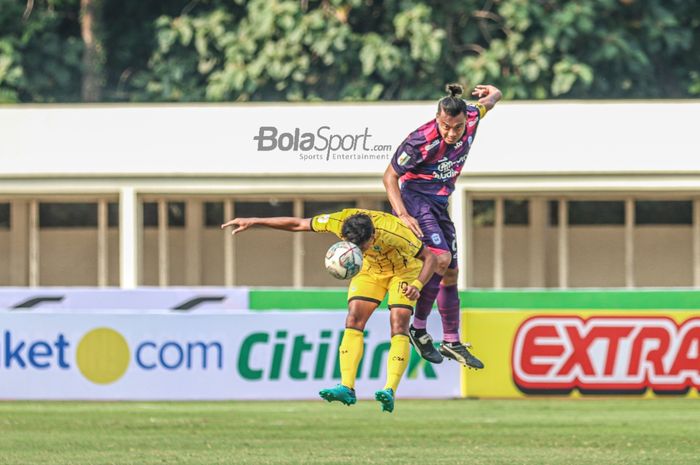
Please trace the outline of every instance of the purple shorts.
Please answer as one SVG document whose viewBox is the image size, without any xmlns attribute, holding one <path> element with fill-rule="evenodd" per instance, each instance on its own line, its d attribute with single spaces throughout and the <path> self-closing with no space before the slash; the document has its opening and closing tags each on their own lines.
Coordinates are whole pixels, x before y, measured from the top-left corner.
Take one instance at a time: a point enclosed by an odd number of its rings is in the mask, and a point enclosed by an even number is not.
<svg viewBox="0 0 700 465">
<path fill-rule="evenodd" d="M 434 199 L 427 195 L 404 188 L 400 193 L 408 213 L 417 220 L 423 233 L 422 240 L 425 246 L 437 254 L 448 252 L 452 257 L 449 267 L 454 270 L 457 266 L 457 244 L 454 224 L 451 219 L 447 210 L 448 204 Z"/>
</svg>

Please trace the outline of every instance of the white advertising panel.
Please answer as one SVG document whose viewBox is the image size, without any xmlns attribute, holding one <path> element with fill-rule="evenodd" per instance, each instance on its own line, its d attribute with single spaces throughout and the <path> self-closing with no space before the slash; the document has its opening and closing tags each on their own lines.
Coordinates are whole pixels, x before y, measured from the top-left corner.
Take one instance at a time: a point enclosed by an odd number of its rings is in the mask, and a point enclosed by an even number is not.
<svg viewBox="0 0 700 465">
<path fill-rule="evenodd" d="M 9 107 L 0 109 L 0 176 L 73 174 L 86 175 L 165 175 L 206 176 L 288 174 L 318 175 L 381 174 L 400 143 L 409 133 L 435 116 L 436 102 L 407 103 L 171 105 Z M 472 174 L 491 173 L 696 172 L 700 167 L 693 127 L 700 118 L 700 104 L 696 102 L 645 102 L 501 102 L 482 122 L 465 170 Z"/>
<path fill-rule="evenodd" d="M 151 289 L 145 288 L 130 290 L 94 288 L 62 288 L 58 287 L 24 288 L 8 288 L 0 289 L 0 310 L 63 311 L 102 311 L 113 312 L 117 309 L 124 310 L 144 310 L 166 312 L 171 310 L 184 311 L 209 310 L 248 310 L 249 293 L 246 287 L 228 288 L 155 288 Z"/>
<path fill-rule="evenodd" d="M 34 175 L 57 173 L 85 174 L 96 173 L 152 174 L 177 173 L 200 175 L 290 173 L 327 174 L 332 173 L 377 173 L 384 170 L 397 146 L 409 132 L 434 116 L 433 104 L 392 105 L 279 105 L 115 107 L 24 109 L 0 111 L 0 161 L 3 175 L 30 173 Z M 43 137 L 34 137 L 36 118 L 41 120 Z M 80 138 L 75 135 L 76 128 L 80 128 Z"/>
<path fill-rule="evenodd" d="M 345 312 L 281 312 L 217 314 L 154 314 L 36 313 L 0 312 L 0 399 L 73 399 L 136 400 L 317 399 L 319 390 L 339 383 L 337 353 L 345 317 Z M 460 368 L 456 363 L 428 364 L 414 353 L 398 392 L 398 398 L 447 398 L 460 396 Z M 372 398 L 375 391 L 384 387 L 389 338 L 388 311 L 379 311 L 371 319 L 366 330 L 366 346 L 356 386 L 359 399 Z M 430 324 L 436 329 L 440 328 L 439 317 L 433 317 Z"/>
</svg>

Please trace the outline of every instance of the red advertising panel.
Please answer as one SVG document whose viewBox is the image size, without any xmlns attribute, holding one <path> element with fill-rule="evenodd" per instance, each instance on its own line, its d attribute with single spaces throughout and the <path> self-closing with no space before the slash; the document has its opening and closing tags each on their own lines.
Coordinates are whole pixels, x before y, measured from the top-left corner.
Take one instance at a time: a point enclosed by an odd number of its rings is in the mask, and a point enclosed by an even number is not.
<svg viewBox="0 0 700 465">
<path fill-rule="evenodd" d="M 575 397 L 594 395 L 635 395 L 649 397 L 680 395 L 698 398 L 700 390 L 700 311 L 653 311 L 505 310 L 480 309 L 463 311 L 463 333 L 474 348 L 475 354 L 485 363 L 485 369 L 477 371 L 463 370 L 462 395 L 469 397 L 526 397 L 536 395 L 567 395 Z"/>
<path fill-rule="evenodd" d="M 583 393 L 631 393 L 640 394 L 651 388 L 656 393 L 686 394 L 691 387 L 700 388 L 700 318 L 693 318 L 679 324 L 667 317 L 593 317 L 585 319 L 577 316 L 548 316 L 533 316 L 521 324 L 514 338 L 512 354 L 513 379 L 518 388 L 525 393 L 567 393 L 576 388 Z"/>
</svg>

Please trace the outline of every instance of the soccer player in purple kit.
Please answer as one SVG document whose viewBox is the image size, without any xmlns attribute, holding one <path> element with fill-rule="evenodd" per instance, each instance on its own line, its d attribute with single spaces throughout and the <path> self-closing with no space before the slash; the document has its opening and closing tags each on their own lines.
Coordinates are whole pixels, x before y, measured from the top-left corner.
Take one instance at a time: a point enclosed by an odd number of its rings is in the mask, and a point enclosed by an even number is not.
<svg viewBox="0 0 700 465">
<path fill-rule="evenodd" d="M 441 363 L 444 356 L 476 369 L 484 368 L 484 364 L 461 343 L 459 334 L 460 306 L 457 285 L 458 270 L 455 228 L 448 213 L 448 200 L 455 187 L 455 182 L 465 163 L 480 121 L 502 97 L 501 92 L 493 85 L 477 85 L 471 94 L 479 99 L 474 105 L 462 100 L 463 87 L 458 84 L 448 84 L 446 88 L 448 95 L 439 101 L 436 117 L 411 133 L 399 146 L 385 172 L 383 180 L 389 200 L 395 213 L 424 243 L 437 257 L 438 262 L 436 272 L 422 290 L 409 331 L 409 339 L 421 356 L 432 363 Z M 437 350 L 426 328 L 426 321 L 436 299 L 443 324 L 443 341 Z"/>
</svg>

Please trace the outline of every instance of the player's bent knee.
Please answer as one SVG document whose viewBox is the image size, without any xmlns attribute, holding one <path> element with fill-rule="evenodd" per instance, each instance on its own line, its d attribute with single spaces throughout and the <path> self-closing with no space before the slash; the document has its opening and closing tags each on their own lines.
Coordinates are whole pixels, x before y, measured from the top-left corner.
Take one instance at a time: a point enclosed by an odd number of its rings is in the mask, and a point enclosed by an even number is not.
<svg viewBox="0 0 700 465">
<path fill-rule="evenodd" d="M 440 283 L 444 286 L 452 286 L 457 284 L 458 280 L 458 270 L 456 269 L 447 269 L 443 276 L 443 278 Z"/>
<path fill-rule="evenodd" d="M 367 318 L 363 318 L 362 316 L 358 315 L 354 315 L 350 313 L 346 318 L 346 325 L 345 323 L 346 328 L 350 328 L 355 329 L 362 331 L 365 327 L 367 322 Z"/>
<path fill-rule="evenodd" d="M 346 317 L 346 327 L 362 330 L 364 329 L 367 322 L 378 305 L 380 301 L 367 298 L 358 297 L 350 300 L 348 304 L 348 313 Z"/>
<path fill-rule="evenodd" d="M 408 335 L 409 329 L 409 321 L 407 321 L 404 323 L 399 324 L 399 323 L 391 325 L 391 335 L 392 337 L 396 335 Z"/>
<path fill-rule="evenodd" d="M 347 314 L 345 327 L 360 330 L 364 330 L 365 327 L 368 320 L 368 316 L 361 312 L 355 312 L 351 311 Z"/>
<path fill-rule="evenodd" d="M 452 259 L 450 253 L 447 252 L 437 255 L 437 273 L 444 275 L 447 271 Z"/>
<path fill-rule="evenodd" d="M 408 305 L 390 305 L 389 307 L 391 312 L 390 317 L 391 335 L 393 336 L 399 334 L 407 335 L 411 316 L 413 312 L 413 307 Z"/>
</svg>

